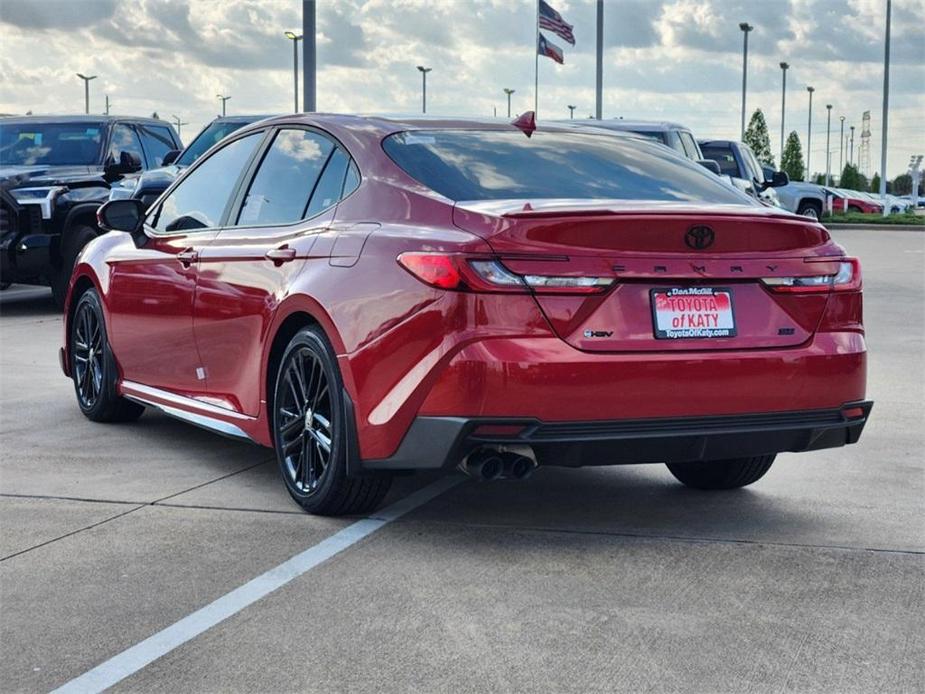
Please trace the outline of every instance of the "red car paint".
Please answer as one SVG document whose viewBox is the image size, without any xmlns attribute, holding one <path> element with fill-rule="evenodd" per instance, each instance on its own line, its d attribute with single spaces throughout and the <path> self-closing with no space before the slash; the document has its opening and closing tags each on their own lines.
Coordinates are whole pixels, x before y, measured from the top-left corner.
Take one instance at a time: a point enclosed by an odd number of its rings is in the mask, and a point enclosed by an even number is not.
<svg viewBox="0 0 925 694">
<path fill-rule="evenodd" d="M 353 403 L 359 455 L 365 461 L 392 457 L 416 418 L 424 416 L 523 418 L 559 422 L 770 413 L 835 408 L 865 399 L 866 361 L 859 278 L 850 286 L 809 293 L 779 289 L 764 279 L 836 274 L 846 254 L 819 223 L 751 204 L 722 206 L 601 200 L 488 202 L 456 205 L 409 177 L 382 151 L 382 139 L 394 132 L 418 128 L 511 129 L 506 125 L 453 121 L 399 122 L 343 116 L 300 115 L 245 127 L 236 134 L 294 122 L 328 132 L 350 152 L 363 176 L 359 188 L 325 213 L 301 224 L 256 228 L 240 227 L 151 239 L 139 249 L 127 233 L 107 233 L 89 245 L 75 268 L 70 293 L 95 285 L 101 297 L 111 345 L 121 374 L 119 392 L 232 424 L 261 445 L 272 446 L 268 405 L 268 364 L 274 341 L 286 321 L 308 315 L 321 326 L 335 348 L 346 391 Z M 601 277 L 613 284 L 594 293 L 454 291 L 426 284 L 395 260 L 405 253 L 442 254 L 452 258 L 499 258 L 510 271 L 524 275 Z M 728 339 L 655 340 L 652 330 L 650 290 L 678 286 L 727 287 L 733 290 L 739 333 Z M 691 250 L 684 237 L 693 224 L 711 226 L 717 239 L 707 251 Z M 66 321 L 63 365 L 69 364 Z"/>
</svg>

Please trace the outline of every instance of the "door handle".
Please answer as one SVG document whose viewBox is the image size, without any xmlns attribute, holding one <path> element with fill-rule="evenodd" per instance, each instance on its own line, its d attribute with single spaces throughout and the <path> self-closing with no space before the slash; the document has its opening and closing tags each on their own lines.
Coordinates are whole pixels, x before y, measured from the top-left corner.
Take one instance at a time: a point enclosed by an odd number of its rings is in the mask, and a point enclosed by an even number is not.
<svg viewBox="0 0 925 694">
<path fill-rule="evenodd" d="M 193 249 L 187 249 L 176 254 L 176 257 L 182 265 L 188 266 L 199 260 L 199 253 Z"/>
<path fill-rule="evenodd" d="M 278 265 L 282 263 L 294 260 L 296 256 L 296 249 L 284 246 L 278 248 L 272 249 L 266 252 L 265 257 Z"/>
</svg>

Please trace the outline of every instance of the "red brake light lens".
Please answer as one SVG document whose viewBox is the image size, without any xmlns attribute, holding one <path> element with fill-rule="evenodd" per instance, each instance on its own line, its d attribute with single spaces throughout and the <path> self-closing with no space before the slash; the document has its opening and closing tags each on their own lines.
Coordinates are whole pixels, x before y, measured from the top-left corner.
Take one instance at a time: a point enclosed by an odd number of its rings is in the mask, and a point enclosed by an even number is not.
<svg viewBox="0 0 925 694">
<path fill-rule="evenodd" d="M 835 291 L 858 291 L 861 287 L 861 275 L 859 261 L 855 258 L 807 258 L 806 263 L 817 263 L 822 262 L 831 263 L 838 262 L 837 271 L 833 274 L 804 276 L 798 277 L 777 277 L 763 278 L 762 281 L 771 291 L 785 293 L 815 293 Z"/>
<path fill-rule="evenodd" d="M 442 289 L 459 289 L 463 283 L 462 277 L 453 260 L 447 255 L 424 253 L 404 253 L 398 256 L 399 264 L 424 283 Z"/>
</svg>

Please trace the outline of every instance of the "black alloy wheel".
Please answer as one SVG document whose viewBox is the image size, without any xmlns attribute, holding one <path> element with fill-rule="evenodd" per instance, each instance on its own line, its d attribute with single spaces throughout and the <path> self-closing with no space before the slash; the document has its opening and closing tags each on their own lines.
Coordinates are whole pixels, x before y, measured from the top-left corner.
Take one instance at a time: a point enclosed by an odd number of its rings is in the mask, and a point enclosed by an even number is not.
<svg viewBox="0 0 925 694">
<path fill-rule="evenodd" d="M 88 289 L 79 298 L 71 320 L 69 347 L 71 373 L 80 410 L 90 420 L 100 422 L 122 422 L 137 419 L 145 408 L 118 395 L 116 385 L 118 369 L 109 344 L 100 300 L 95 289 Z"/>
<path fill-rule="evenodd" d="M 277 375 L 272 408 L 274 444 L 280 472 L 291 496 L 308 512 L 321 515 L 334 515 L 366 513 L 378 506 L 391 485 L 391 475 L 384 473 L 370 473 L 355 477 L 347 476 L 347 432 L 342 381 L 333 350 L 323 332 L 316 325 L 302 329 L 293 337 L 282 357 Z"/>
</svg>

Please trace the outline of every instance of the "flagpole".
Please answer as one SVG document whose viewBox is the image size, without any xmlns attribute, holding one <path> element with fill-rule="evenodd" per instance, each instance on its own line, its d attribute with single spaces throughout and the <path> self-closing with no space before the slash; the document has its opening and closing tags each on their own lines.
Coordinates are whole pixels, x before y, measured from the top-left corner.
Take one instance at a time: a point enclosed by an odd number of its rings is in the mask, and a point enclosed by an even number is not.
<svg viewBox="0 0 925 694">
<path fill-rule="evenodd" d="M 538 75 L 539 39 L 540 35 L 539 26 L 539 0 L 536 0 L 536 28 L 534 44 L 535 66 L 535 90 L 534 95 L 535 99 L 534 112 L 535 118 L 538 111 Z"/>
</svg>

